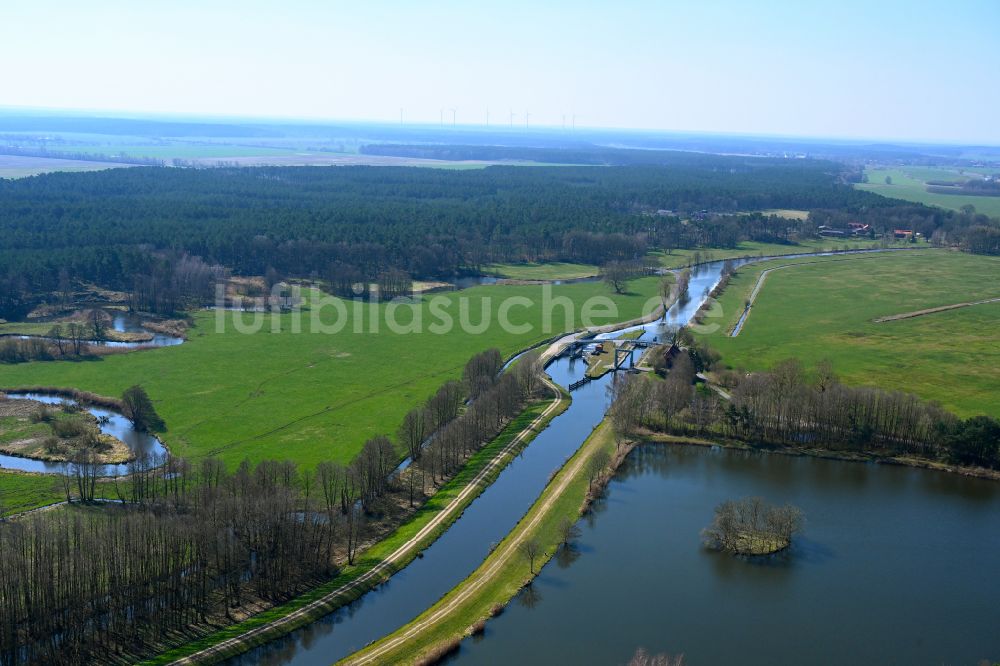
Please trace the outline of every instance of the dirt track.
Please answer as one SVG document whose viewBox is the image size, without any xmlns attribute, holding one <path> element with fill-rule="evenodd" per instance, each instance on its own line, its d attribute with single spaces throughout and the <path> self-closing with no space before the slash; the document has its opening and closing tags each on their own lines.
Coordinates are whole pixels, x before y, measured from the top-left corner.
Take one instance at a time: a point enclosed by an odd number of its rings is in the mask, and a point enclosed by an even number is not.
<svg viewBox="0 0 1000 666">
<path fill-rule="evenodd" d="M 1000 298 L 993 298 L 970 302 L 964 302 L 920 310 L 881 317 L 874 319 L 874 323 L 881 323 L 917 317 L 934 313 L 956 309 L 989 303 L 1000 302 Z"/>
<path fill-rule="evenodd" d="M 403 644 L 408 640 L 444 620 L 465 601 L 482 587 L 492 582 L 493 578 L 500 573 L 510 559 L 520 557 L 518 550 L 519 546 L 545 516 L 590 458 L 588 449 L 597 448 L 602 444 L 602 437 L 592 435 L 574 457 L 573 461 L 562 470 L 557 484 L 548 488 L 549 494 L 545 501 L 532 507 L 528 521 L 515 527 L 516 535 L 500 549 L 490 555 L 491 562 L 482 571 L 478 571 L 458 587 L 459 591 L 425 616 L 417 620 L 402 633 L 370 650 L 362 651 L 358 657 L 350 657 L 339 663 L 355 665 L 378 663 L 380 658 Z M 601 424 L 598 429 L 609 426 Z"/>
<path fill-rule="evenodd" d="M 318 611 L 327 612 L 327 608 L 340 597 L 350 592 L 360 590 L 395 572 L 397 564 L 407 561 L 413 551 L 420 552 L 426 545 L 421 542 L 437 528 L 447 523 L 455 513 L 464 510 L 463 500 L 479 491 L 479 486 L 503 465 L 504 459 L 521 445 L 527 437 L 556 410 L 560 407 L 564 399 L 558 388 L 548 380 L 544 381 L 556 396 L 555 400 L 505 447 L 458 493 L 445 509 L 440 512 L 409 540 L 397 549 L 376 566 L 356 579 L 334 590 L 320 598 L 270 623 L 250 630 L 240 636 L 229 639 L 174 662 L 174 664 L 195 664 L 221 657 L 240 645 L 252 645 L 253 639 L 285 625 L 294 626 L 295 621 Z"/>
</svg>

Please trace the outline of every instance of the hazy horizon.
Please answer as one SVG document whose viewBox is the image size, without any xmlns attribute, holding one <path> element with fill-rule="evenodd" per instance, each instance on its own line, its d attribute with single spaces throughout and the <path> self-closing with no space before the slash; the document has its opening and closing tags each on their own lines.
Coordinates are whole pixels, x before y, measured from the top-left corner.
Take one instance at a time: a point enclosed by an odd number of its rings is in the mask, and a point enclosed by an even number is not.
<svg viewBox="0 0 1000 666">
<path fill-rule="evenodd" d="M 144 119 L 183 122 L 195 121 L 255 125 L 313 125 L 320 126 L 355 125 L 392 128 L 435 129 L 442 127 L 446 131 L 453 127 L 458 131 L 484 132 L 507 131 L 509 126 L 501 124 L 451 123 L 446 121 L 443 125 L 436 121 L 406 122 L 369 118 L 306 117 L 224 114 L 208 114 L 195 111 L 163 112 L 113 109 L 57 107 L 0 106 L 0 115 L 13 116 L 23 114 L 28 118 L 34 114 L 67 117 L 131 119 Z M 632 133 L 666 137 L 677 136 L 788 140 L 822 144 L 867 144 L 888 143 L 913 146 L 1000 147 L 1000 141 L 962 141 L 943 139 L 917 139 L 887 136 L 838 136 L 803 134 L 730 131 L 718 131 L 639 127 L 589 126 L 578 123 L 575 129 L 582 134 L 591 133 Z M 561 131 L 562 125 L 531 123 L 529 132 Z M 528 134 L 523 124 L 513 126 L 512 134 Z"/>
<path fill-rule="evenodd" d="M 999 145 L 1000 129 L 990 110 L 1000 107 L 1000 86 L 995 85 L 1000 43 L 993 34 L 1000 23 L 1000 4 L 981 0 L 967 0 L 940 12 L 937 5 L 891 2 L 874 5 L 855 1 L 820 7 L 778 2 L 761 9 L 727 1 L 701 4 L 630 2 L 607 6 L 556 1 L 541 7 L 519 2 L 488 8 L 443 2 L 366 4 L 221 0 L 203 5 L 190 0 L 158 5 L 99 0 L 82 7 L 64 0 L 43 0 L 8 8 L 9 18 L 0 29 L 0 56 L 23 65 L 10 69 L 0 106 L 28 110 L 318 122 L 365 122 L 397 124 L 416 125 L 452 124 L 471 128 L 484 125 L 488 108 L 492 128 L 524 126 L 526 110 L 534 128 L 576 124 L 581 129 L 926 143 Z"/>
</svg>

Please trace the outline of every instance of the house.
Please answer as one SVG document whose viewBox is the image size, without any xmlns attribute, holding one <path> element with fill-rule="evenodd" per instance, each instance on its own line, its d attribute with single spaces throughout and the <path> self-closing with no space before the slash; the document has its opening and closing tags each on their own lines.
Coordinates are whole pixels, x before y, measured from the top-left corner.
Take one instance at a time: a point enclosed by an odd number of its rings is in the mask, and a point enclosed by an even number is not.
<svg viewBox="0 0 1000 666">
<path fill-rule="evenodd" d="M 895 229 L 893 233 L 895 239 L 908 239 L 913 236 L 914 232 L 911 230 L 899 229 Z"/>
</svg>

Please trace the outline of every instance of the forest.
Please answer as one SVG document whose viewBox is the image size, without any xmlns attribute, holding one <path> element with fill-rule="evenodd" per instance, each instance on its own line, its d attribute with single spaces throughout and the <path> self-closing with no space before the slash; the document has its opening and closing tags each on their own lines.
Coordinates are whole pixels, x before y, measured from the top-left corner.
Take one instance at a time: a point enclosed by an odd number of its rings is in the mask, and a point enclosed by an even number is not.
<svg viewBox="0 0 1000 666">
<path fill-rule="evenodd" d="M 595 264 L 639 256 L 651 245 L 731 244 L 757 235 L 753 226 L 741 231 L 736 221 L 701 215 L 693 226 L 680 223 L 687 211 L 737 212 L 775 207 L 798 208 L 886 207 L 892 201 L 839 184 L 834 163 L 683 155 L 667 166 L 542 168 L 492 167 L 484 170 L 454 171 L 414 168 L 345 167 L 341 168 L 280 167 L 202 169 L 136 168 L 79 174 L 53 174 L 0 183 L 0 207 L 6 212 L 0 224 L 0 316 L 11 320 L 31 306 L 33 296 L 74 282 L 138 292 L 148 309 L 170 309 L 178 299 L 202 298 L 206 282 L 223 269 L 242 275 L 263 275 L 270 269 L 286 276 L 375 279 L 392 268 L 418 278 L 442 278 L 475 271 L 488 262 L 563 260 Z M 764 230 L 766 239 L 787 234 L 787 220 L 781 228 Z"/>
<path fill-rule="evenodd" d="M 857 191 L 844 182 L 844 167 L 827 161 L 718 156 L 660 151 L 655 164 L 603 167 L 495 167 L 466 171 L 375 167 L 275 167 L 194 169 L 142 167 L 76 174 L 57 173 L 1 183 L 0 318 L 21 318 L 42 295 L 83 283 L 132 293 L 136 309 L 166 313 L 209 301 L 214 282 L 225 273 L 318 278 L 346 288 L 361 281 L 404 284 L 410 279 L 439 279 L 479 272 L 483 264 L 528 261 L 562 261 L 596 264 L 640 258 L 652 248 L 735 247 L 740 241 L 787 242 L 815 236 L 819 224 L 846 228 L 850 221 L 870 222 L 874 233 L 890 233 L 898 227 L 920 231 L 926 238 L 980 252 L 1000 252 L 997 222 L 979 214 L 940 210 Z M 785 208 L 812 211 L 808 220 L 791 220 L 754 211 Z"/>
</svg>

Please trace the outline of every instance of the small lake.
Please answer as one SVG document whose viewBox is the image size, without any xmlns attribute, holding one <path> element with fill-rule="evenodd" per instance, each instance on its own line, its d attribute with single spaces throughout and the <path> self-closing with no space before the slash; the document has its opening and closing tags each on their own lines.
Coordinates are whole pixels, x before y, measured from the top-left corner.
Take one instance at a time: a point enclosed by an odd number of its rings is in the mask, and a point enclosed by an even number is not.
<svg viewBox="0 0 1000 666">
<path fill-rule="evenodd" d="M 648 445 L 631 453 L 591 515 L 580 522 L 583 534 L 574 553 L 564 553 L 547 563 L 529 594 L 521 593 L 502 615 L 488 622 L 484 636 L 466 640 L 450 664 L 532 663 L 625 664 L 640 645 L 651 653 L 685 654 L 688 666 L 712 664 L 973 664 L 1000 660 L 1000 575 L 1000 483 L 926 470 L 700 447 Z M 774 503 L 790 502 L 805 510 L 806 530 L 787 553 L 753 561 L 704 550 L 698 533 L 711 522 L 715 506 L 724 500 L 756 495 Z"/>
<path fill-rule="evenodd" d="M 160 440 L 150 433 L 136 431 L 129 419 L 115 411 L 91 406 L 84 406 L 85 410 L 99 419 L 99 428 L 101 432 L 115 437 L 124 443 L 139 456 L 146 455 L 160 457 L 166 455 L 166 450 Z M 61 462 L 50 462 L 0 454 L 0 468 L 43 473 L 66 473 L 69 464 Z M 8 399 L 28 399 L 52 405 L 66 403 L 77 404 L 74 400 L 62 397 L 36 393 L 7 393 Z M 121 475 L 127 472 L 127 464 L 103 465 L 100 475 L 105 476 Z M 105 416 L 107 421 L 100 422 Z"/>
</svg>

